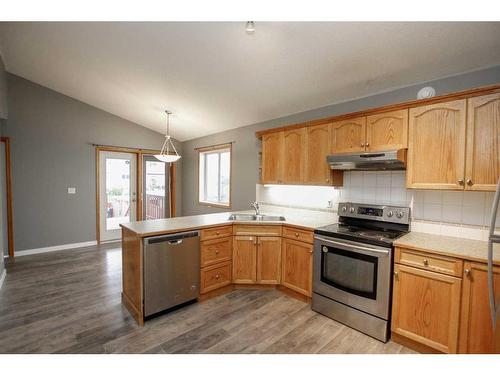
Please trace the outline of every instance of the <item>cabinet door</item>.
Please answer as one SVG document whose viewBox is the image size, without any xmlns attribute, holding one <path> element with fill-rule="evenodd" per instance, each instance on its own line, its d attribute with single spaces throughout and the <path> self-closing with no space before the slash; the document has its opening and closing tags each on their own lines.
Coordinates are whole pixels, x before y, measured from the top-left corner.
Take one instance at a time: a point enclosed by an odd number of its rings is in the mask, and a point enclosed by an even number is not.
<svg viewBox="0 0 500 375">
<path fill-rule="evenodd" d="M 495 191 L 498 180 L 500 176 L 500 93 L 468 99 L 467 140 L 466 170 L 465 177 L 466 181 L 465 190 Z"/>
<path fill-rule="evenodd" d="M 287 239 L 283 239 L 282 254 L 282 284 L 289 288 L 307 296 L 311 296 L 312 284 L 312 257 L 313 245 L 297 241 Z"/>
<path fill-rule="evenodd" d="M 487 266 L 483 264 L 473 263 L 467 262 L 465 266 L 463 285 L 459 353 L 500 353 L 500 324 L 497 323 L 497 328 L 496 337 L 497 345 L 495 348 L 495 334 L 492 327 L 489 300 L 489 294 L 487 276 Z M 496 294 L 496 300 L 498 301 L 500 297 L 500 267 L 494 267 L 494 287 Z"/>
<path fill-rule="evenodd" d="M 409 120 L 409 135 L 407 177 L 407 188 L 435 189 L 449 189 L 462 190 L 464 183 L 465 139 L 465 125 L 466 103 L 465 99 L 450 102 L 431 105 L 410 109 Z"/>
<path fill-rule="evenodd" d="M 283 179 L 283 170 L 284 132 L 281 131 L 268 134 L 262 136 L 262 172 L 261 183 L 272 183 L 274 184 L 281 183 Z"/>
<path fill-rule="evenodd" d="M 361 117 L 332 123 L 332 153 L 361 152 L 365 151 L 366 125 L 366 117 Z"/>
<path fill-rule="evenodd" d="M 369 116 L 367 117 L 366 128 L 366 150 L 371 152 L 376 151 L 383 151 L 394 150 L 408 147 L 408 109 L 395 111 Z"/>
<path fill-rule="evenodd" d="M 296 129 L 288 130 L 284 132 L 284 157 L 283 161 L 284 167 L 283 182 L 291 184 L 299 184 L 304 182 L 306 142 L 306 128 Z"/>
<path fill-rule="evenodd" d="M 400 335 L 445 353 L 457 353 L 461 287 L 462 279 L 410 267 L 394 264 L 394 278 L 392 324 L 392 331 Z"/>
<path fill-rule="evenodd" d="M 281 237 L 257 237 L 257 283 L 262 284 L 279 284 L 281 279 Z"/>
<path fill-rule="evenodd" d="M 343 182 L 343 173 L 340 171 L 332 171 L 326 162 L 326 158 L 331 152 L 331 124 L 324 124 L 315 126 L 307 127 L 306 146 L 305 183 L 315 185 L 328 185 L 341 186 Z"/>
<path fill-rule="evenodd" d="M 256 283 L 256 245 L 257 237 L 251 236 L 233 236 L 233 283 L 252 284 Z"/>
</svg>

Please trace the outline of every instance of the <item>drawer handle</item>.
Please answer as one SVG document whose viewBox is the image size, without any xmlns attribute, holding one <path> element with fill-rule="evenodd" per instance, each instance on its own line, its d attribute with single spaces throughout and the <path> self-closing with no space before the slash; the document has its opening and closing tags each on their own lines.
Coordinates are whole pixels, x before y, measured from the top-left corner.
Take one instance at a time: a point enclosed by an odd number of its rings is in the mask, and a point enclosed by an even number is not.
<svg viewBox="0 0 500 375">
<path fill-rule="evenodd" d="M 423 262 L 424 265 L 427 266 L 428 266 L 429 263 L 427 259 L 424 259 Z"/>
</svg>

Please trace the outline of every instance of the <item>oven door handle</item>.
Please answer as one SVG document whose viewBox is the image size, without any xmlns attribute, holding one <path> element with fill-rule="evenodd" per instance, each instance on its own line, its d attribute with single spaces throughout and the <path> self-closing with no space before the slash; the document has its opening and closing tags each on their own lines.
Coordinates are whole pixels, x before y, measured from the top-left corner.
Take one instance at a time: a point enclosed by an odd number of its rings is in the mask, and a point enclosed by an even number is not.
<svg viewBox="0 0 500 375">
<path fill-rule="evenodd" d="M 320 238 L 320 241 L 327 242 L 338 246 L 350 248 L 351 249 L 364 251 L 373 253 L 377 253 L 387 255 L 390 253 L 390 249 L 383 249 L 385 250 L 361 246 L 357 245 L 353 245 L 341 242 L 339 242 L 323 238 Z"/>
</svg>

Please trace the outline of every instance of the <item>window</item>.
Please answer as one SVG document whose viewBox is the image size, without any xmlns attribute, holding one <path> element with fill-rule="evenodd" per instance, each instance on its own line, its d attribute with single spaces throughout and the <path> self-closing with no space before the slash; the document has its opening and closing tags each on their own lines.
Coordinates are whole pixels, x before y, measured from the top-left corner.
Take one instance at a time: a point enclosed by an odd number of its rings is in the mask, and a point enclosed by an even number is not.
<svg viewBox="0 0 500 375">
<path fill-rule="evenodd" d="M 231 145 L 225 145 L 221 146 L 214 146 L 207 148 L 199 149 L 199 203 L 206 204 L 230 207 L 230 184 L 231 162 Z"/>
</svg>

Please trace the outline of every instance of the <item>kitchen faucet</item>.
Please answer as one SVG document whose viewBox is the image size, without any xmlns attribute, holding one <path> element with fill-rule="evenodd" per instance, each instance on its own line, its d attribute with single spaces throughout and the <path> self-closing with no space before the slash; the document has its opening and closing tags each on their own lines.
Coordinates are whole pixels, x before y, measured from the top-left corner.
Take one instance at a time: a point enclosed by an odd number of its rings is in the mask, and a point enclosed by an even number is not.
<svg viewBox="0 0 500 375">
<path fill-rule="evenodd" d="M 258 217 L 260 214 L 260 207 L 258 202 L 257 201 L 250 204 L 250 205 L 255 211 L 255 213 Z"/>
</svg>

